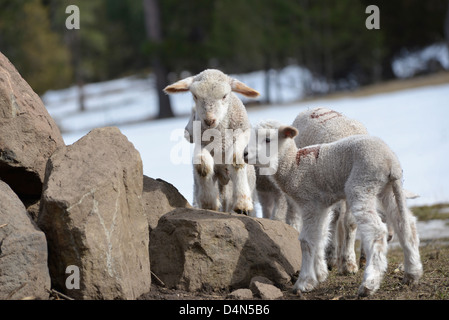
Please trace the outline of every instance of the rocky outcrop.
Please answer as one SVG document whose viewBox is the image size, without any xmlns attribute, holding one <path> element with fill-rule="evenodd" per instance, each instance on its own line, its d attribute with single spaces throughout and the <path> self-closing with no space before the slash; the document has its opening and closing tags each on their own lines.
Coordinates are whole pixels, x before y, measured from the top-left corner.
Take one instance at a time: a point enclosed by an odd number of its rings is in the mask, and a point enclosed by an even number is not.
<svg viewBox="0 0 449 320">
<path fill-rule="evenodd" d="M 80 299 L 133 299 L 150 290 L 151 278 L 148 248 L 148 223 L 143 211 L 142 200 L 142 165 L 140 154 L 128 140 L 117 128 L 111 127 L 93 130 L 74 144 L 57 150 L 48 161 L 38 223 L 47 236 L 49 244 L 49 267 L 54 286 L 69 296 Z M 80 289 L 67 289 L 65 282 L 67 277 L 66 268 L 72 265 L 80 269 Z"/>
<path fill-rule="evenodd" d="M 95 129 L 72 145 L 65 147 L 61 134 L 39 98 L 22 78 L 12 64 L 0 52 L 0 299 L 49 298 L 50 289 L 55 289 L 74 299 L 135 299 L 150 291 L 151 279 L 150 265 L 161 284 L 190 291 L 251 288 L 233 291 L 236 299 L 248 299 L 254 296 L 269 299 L 279 298 L 279 287 L 289 284 L 291 278 L 300 268 L 301 254 L 297 231 L 283 222 L 260 219 L 233 214 L 194 209 L 172 184 L 143 176 L 140 154 L 117 127 Z M 255 276 L 265 276 L 274 283 L 255 281 Z"/>
<path fill-rule="evenodd" d="M 4 55 L 0 53 L 0 179 L 7 183 L 21 199 L 26 198 L 40 198 L 46 163 L 51 154 L 59 147 L 64 146 L 63 139 L 57 126 L 48 113 L 40 98 L 20 75 L 15 68 Z"/>
<path fill-rule="evenodd" d="M 24 206 L 18 197 L 11 189 L 8 185 L 0 180 L 0 300 L 9 299 L 22 299 L 26 298 L 45 299 L 49 297 L 50 281 L 49 271 L 47 265 L 47 243 L 44 233 L 39 229 L 28 215 Z"/>
<path fill-rule="evenodd" d="M 150 254 L 152 262 L 152 270 L 167 286 L 190 291 L 205 289 L 219 290 L 224 288 L 233 289 L 248 287 L 253 276 L 265 276 L 281 287 L 285 286 L 291 281 L 291 277 L 300 269 L 301 259 L 301 251 L 297 231 L 283 222 L 249 217 L 240 215 L 196 209 L 185 208 L 172 211 L 161 218 L 158 225 L 150 234 Z"/>
</svg>

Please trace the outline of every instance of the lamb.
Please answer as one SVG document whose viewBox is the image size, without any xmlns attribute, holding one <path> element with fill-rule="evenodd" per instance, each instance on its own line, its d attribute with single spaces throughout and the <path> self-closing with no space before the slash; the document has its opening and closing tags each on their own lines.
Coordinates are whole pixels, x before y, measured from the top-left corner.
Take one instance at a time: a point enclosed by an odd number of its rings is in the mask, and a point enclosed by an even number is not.
<svg viewBox="0 0 449 320">
<path fill-rule="evenodd" d="M 367 130 L 363 124 L 356 120 L 347 117 L 336 111 L 320 107 L 300 112 L 291 125 L 299 131 L 294 140 L 298 148 L 321 143 L 329 143 L 351 135 L 368 134 Z M 330 226 L 330 241 L 326 249 L 326 259 L 329 269 L 337 265 L 339 274 L 355 274 L 358 270 L 354 248 L 356 233 L 356 224 L 352 215 L 346 209 L 345 201 L 340 201 L 331 208 L 334 214 Z M 294 218 L 295 206 L 282 192 L 268 176 L 257 176 L 257 189 L 264 213 L 268 217 L 267 210 L 271 213 L 271 218 L 283 221 L 295 227 L 300 231 L 300 220 Z M 388 242 L 393 238 L 392 224 L 388 224 Z M 360 258 L 361 267 L 366 262 L 365 255 L 362 248 Z M 417 196 L 407 191 L 407 198 L 412 198 Z M 272 126 L 268 121 L 264 123 Z"/>
<path fill-rule="evenodd" d="M 263 174 L 260 173 L 260 169 L 256 166 L 256 185 L 257 197 L 262 209 L 262 218 L 282 221 L 290 225 L 300 232 L 302 227 L 302 223 L 300 218 L 297 214 L 298 209 L 296 203 L 286 194 L 281 190 L 271 175 Z M 280 124 L 276 121 L 265 121 L 262 126 L 266 129 L 276 129 Z"/>
<path fill-rule="evenodd" d="M 298 130 L 298 134 L 294 139 L 297 147 L 302 148 L 312 145 L 333 142 L 352 135 L 368 135 L 368 132 L 364 125 L 357 120 L 349 118 L 334 110 L 323 108 L 315 108 L 303 112 L 298 115 L 293 122 L 292 126 Z M 356 224 L 353 217 L 350 212 L 347 212 L 345 201 L 340 201 L 332 207 L 334 215 L 330 225 L 331 235 L 331 239 L 326 250 L 326 254 L 328 266 L 333 266 L 337 263 L 339 273 L 344 274 L 356 273 L 358 270 L 354 249 L 356 233 Z M 392 239 L 392 231 L 390 226 L 389 231 L 389 239 Z M 364 261 L 364 253 L 362 248 L 361 261 Z"/>
<path fill-rule="evenodd" d="M 298 130 L 298 134 L 295 138 L 296 145 L 300 148 L 315 144 L 332 142 L 351 135 L 368 134 L 367 129 L 359 122 L 344 116 L 336 111 L 324 108 L 315 108 L 300 113 L 293 122 L 292 126 Z M 339 273 L 344 274 L 356 273 L 358 270 L 354 248 L 356 232 L 356 225 L 351 213 L 346 214 L 346 207 L 344 201 L 341 201 L 334 205 L 332 209 L 334 213 L 330 226 L 330 233 L 331 239 L 326 250 L 326 259 L 329 269 L 337 264 Z M 257 189 L 265 217 L 271 214 L 271 218 L 283 221 L 295 227 L 300 231 L 300 220 L 294 217 L 297 210 L 296 205 L 287 197 L 282 192 L 276 185 L 269 176 L 261 176 L 257 175 Z M 264 125 L 274 128 L 276 122 L 272 123 L 265 121 Z M 363 259 L 363 253 L 360 258 Z"/>
<path fill-rule="evenodd" d="M 282 125 L 276 130 L 259 128 L 255 133 L 255 137 L 245 149 L 244 156 L 246 162 L 261 167 L 269 167 L 274 172 L 274 179 L 282 190 L 294 199 L 301 211 L 304 226 L 300 235 L 302 254 L 302 265 L 300 275 L 294 286 L 294 291 L 310 291 L 327 278 L 328 272 L 324 257 L 327 230 L 331 217 L 329 207 L 341 200 L 345 199 L 349 209 L 352 213 L 360 229 L 367 262 L 363 280 L 358 291 L 358 296 L 367 296 L 377 291 L 387 267 L 387 228 L 377 209 L 377 204 L 381 205 L 386 216 L 392 223 L 404 252 L 404 283 L 408 284 L 418 282 L 423 272 L 419 251 L 419 240 L 416 227 L 416 219 L 407 207 L 404 191 L 402 187 L 402 171 L 399 161 L 394 153 L 381 139 L 367 135 L 358 135 L 347 137 L 332 143 L 314 145 L 298 149 L 293 139 L 299 133 L 295 127 Z M 272 143 L 276 144 L 277 152 L 270 153 L 269 162 L 261 162 L 260 157 Z"/>
<path fill-rule="evenodd" d="M 254 207 L 252 194 L 255 186 L 254 166 L 246 164 L 243 160 L 243 150 L 248 142 L 250 125 L 244 105 L 241 101 L 233 92 L 239 93 L 247 97 L 254 98 L 258 96 L 258 92 L 239 81 L 230 77 L 219 70 L 208 69 L 198 74 L 181 80 L 166 87 L 163 91 L 168 94 L 191 91 L 195 104 L 186 132 L 193 131 L 188 140 L 195 144 L 194 165 L 194 204 L 201 208 L 214 210 L 231 211 L 246 214 L 253 212 Z"/>
</svg>

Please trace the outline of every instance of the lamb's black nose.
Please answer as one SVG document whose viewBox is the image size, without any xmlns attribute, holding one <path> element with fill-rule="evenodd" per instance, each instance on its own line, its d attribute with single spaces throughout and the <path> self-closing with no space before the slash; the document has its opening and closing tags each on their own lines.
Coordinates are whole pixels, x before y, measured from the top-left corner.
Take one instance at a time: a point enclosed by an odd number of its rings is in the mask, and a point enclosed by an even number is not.
<svg viewBox="0 0 449 320">
<path fill-rule="evenodd" d="M 246 164 L 248 161 L 248 152 L 249 151 L 245 150 L 243 156 L 244 156 L 244 160 Z"/>
</svg>

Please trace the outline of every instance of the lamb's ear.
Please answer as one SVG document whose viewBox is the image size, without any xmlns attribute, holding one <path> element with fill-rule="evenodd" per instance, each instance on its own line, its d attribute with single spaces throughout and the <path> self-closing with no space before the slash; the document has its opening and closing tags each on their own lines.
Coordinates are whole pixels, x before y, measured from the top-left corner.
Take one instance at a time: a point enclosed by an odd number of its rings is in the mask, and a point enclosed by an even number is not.
<svg viewBox="0 0 449 320">
<path fill-rule="evenodd" d="M 298 130 L 295 128 L 291 126 L 281 126 L 279 129 L 279 133 L 281 137 L 286 138 L 294 138 L 297 134 L 298 136 Z"/>
<path fill-rule="evenodd" d="M 192 84 L 194 77 L 195 76 L 192 76 L 176 82 L 164 88 L 163 91 L 168 94 L 176 93 L 180 92 L 184 92 L 189 91 L 190 85 Z"/>
<path fill-rule="evenodd" d="M 255 98 L 259 96 L 261 94 L 255 90 L 249 87 L 243 83 L 235 79 L 232 79 L 231 77 L 231 81 L 230 83 L 232 91 L 239 93 L 247 97 L 251 98 Z"/>
</svg>

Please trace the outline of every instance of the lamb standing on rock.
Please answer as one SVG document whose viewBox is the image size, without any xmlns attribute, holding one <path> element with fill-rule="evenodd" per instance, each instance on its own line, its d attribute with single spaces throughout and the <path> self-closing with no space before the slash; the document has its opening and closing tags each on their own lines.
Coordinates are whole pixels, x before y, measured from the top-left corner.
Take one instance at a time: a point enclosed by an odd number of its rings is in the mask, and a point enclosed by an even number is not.
<svg viewBox="0 0 449 320">
<path fill-rule="evenodd" d="M 238 213 L 248 214 L 253 211 L 253 202 L 252 191 L 255 186 L 255 180 L 254 167 L 243 163 L 243 150 L 248 142 L 250 125 L 244 105 L 241 101 L 233 92 L 237 92 L 251 98 L 257 97 L 259 93 L 241 82 L 230 77 L 218 70 L 208 69 L 198 74 L 179 81 L 163 89 L 167 94 L 190 91 L 196 103 L 190 121 L 193 134 L 189 140 L 197 145 L 194 157 L 194 203 L 201 208 L 207 209 L 229 211 L 233 210 Z M 194 141 L 195 135 L 195 122 L 199 124 L 198 141 Z M 233 182 L 228 184 L 229 180 Z"/>
<path fill-rule="evenodd" d="M 416 227 L 416 219 L 408 209 L 402 185 L 402 169 L 396 156 L 386 144 L 378 138 L 364 135 L 351 136 L 332 143 L 311 146 L 298 149 L 293 139 L 298 133 L 296 128 L 289 126 L 280 126 L 277 130 L 261 129 L 255 130 L 256 138 L 257 144 L 251 143 L 244 151 L 245 162 L 260 166 L 265 165 L 275 170 L 274 177 L 281 189 L 294 199 L 300 208 L 303 219 L 303 227 L 300 235 L 302 254 L 302 265 L 299 277 L 294 286 L 295 291 L 310 291 L 327 278 L 328 271 L 324 257 L 328 225 L 331 218 L 329 207 L 344 198 L 360 229 L 367 260 L 363 281 L 358 291 L 359 296 L 366 296 L 375 292 L 379 287 L 387 266 L 387 229 L 377 210 L 377 203 L 381 204 L 384 212 L 392 223 L 404 252 L 404 274 L 403 282 L 408 284 L 418 281 L 423 271 L 419 251 L 419 240 Z M 265 153 L 270 143 L 277 143 L 277 152 L 270 154 L 268 165 L 259 162 L 259 153 Z M 261 139 L 256 136 L 267 137 Z"/>
</svg>

